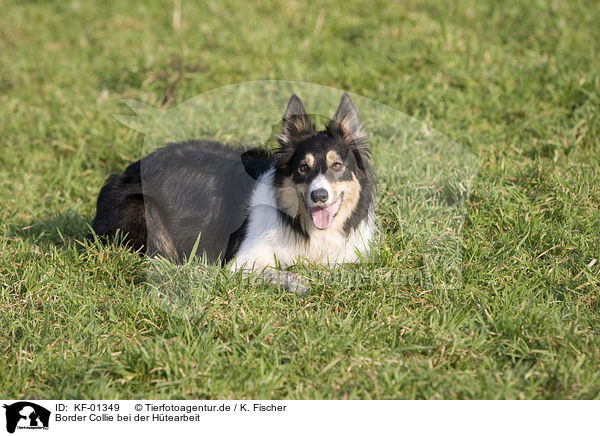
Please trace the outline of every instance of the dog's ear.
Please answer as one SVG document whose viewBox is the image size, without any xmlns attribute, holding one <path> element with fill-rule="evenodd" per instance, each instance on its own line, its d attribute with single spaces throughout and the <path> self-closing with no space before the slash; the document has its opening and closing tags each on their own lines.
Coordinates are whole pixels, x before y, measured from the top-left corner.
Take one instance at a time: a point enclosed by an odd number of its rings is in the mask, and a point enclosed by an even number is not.
<svg viewBox="0 0 600 436">
<path fill-rule="evenodd" d="M 246 173 L 256 181 L 261 175 L 268 170 L 270 166 L 269 160 L 270 156 L 269 152 L 264 149 L 252 148 L 241 154 L 241 161 Z"/>
<path fill-rule="evenodd" d="M 282 129 L 281 134 L 277 137 L 282 146 L 290 145 L 296 140 L 316 133 L 316 128 L 314 123 L 310 116 L 307 114 L 303 104 L 297 95 L 293 94 L 290 99 L 282 120 Z"/>
<path fill-rule="evenodd" d="M 276 137 L 281 146 L 277 151 L 275 162 L 276 166 L 281 169 L 287 166 L 294 154 L 295 150 L 295 144 L 300 140 L 316 133 L 316 128 L 313 121 L 306 111 L 301 101 L 297 95 L 293 94 L 290 99 L 283 117 L 281 133 Z"/>
<path fill-rule="evenodd" d="M 367 147 L 368 134 L 364 130 L 359 118 L 359 114 L 348 93 L 345 92 L 342 97 L 338 108 L 334 116 L 327 125 L 326 129 L 327 133 L 333 136 L 341 137 L 353 150 L 359 167 L 364 170 L 368 163 L 369 155 Z"/>
<path fill-rule="evenodd" d="M 338 108 L 334 116 L 328 124 L 327 127 L 327 132 L 332 135 L 337 136 L 341 136 L 347 143 L 355 145 L 362 145 L 368 139 L 368 135 L 364 131 L 360 121 L 358 112 L 351 99 L 348 93 L 345 92 L 342 97 Z"/>
</svg>

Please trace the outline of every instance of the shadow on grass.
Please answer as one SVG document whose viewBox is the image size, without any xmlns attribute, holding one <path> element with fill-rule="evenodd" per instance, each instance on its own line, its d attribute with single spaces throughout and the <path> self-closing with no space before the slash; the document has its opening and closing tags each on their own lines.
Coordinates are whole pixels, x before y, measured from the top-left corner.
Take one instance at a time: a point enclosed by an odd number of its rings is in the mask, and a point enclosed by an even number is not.
<svg viewBox="0 0 600 436">
<path fill-rule="evenodd" d="M 105 241 L 95 238 L 88 238 L 91 233 L 91 217 L 79 214 L 71 209 L 44 217 L 40 217 L 28 223 L 23 224 L 15 223 L 9 226 L 7 237 L 13 247 L 13 253 L 21 255 L 25 262 L 34 262 L 37 269 L 50 267 L 65 271 L 65 273 L 76 271 L 75 275 L 82 274 L 94 283 L 120 283 L 123 287 L 131 284 L 138 285 L 146 282 L 147 269 L 143 265 L 145 257 L 131 249 L 121 236 L 117 236 L 113 241 Z"/>
<path fill-rule="evenodd" d="M 88 234 L 90 233 L 91 217 L 82 215 L 71 210 L 67 211 L 44 217 L 41 217 L 29 223 L 17 223 L 9 226 L 8 234 L 8 238 L 13 239 L 21 239 L 36 244 L 42 244 L 47 243 L 59 246 L 63 246 L 68 244 L 73 240 L 84 242 Z"/>
</svg>

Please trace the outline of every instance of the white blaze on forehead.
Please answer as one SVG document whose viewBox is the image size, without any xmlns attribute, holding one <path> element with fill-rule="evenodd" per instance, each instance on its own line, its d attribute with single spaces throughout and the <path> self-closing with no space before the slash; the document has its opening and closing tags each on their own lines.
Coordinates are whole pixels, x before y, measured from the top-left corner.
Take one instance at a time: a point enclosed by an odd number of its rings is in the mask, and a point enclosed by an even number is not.
<svg viewBox="0 0 600 436">
<path fill-rule="evenodd" d="M 312 192 L 319 189 L 325 189 L 328 194 L 328 203 L 335 199 L 333 197 L 333 191 L 331 185 L 327 179 L 323 174 L 320 174 L 310 183 L 308 191 L 308 200 L 313 203 L 311 196 Z"/>
</svg>

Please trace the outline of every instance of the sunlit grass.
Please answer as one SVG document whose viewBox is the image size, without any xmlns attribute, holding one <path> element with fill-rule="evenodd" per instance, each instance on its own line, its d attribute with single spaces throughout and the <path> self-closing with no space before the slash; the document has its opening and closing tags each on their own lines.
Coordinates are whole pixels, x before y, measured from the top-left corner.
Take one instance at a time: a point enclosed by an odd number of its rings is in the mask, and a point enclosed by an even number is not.
<svg viewBox="0 0 600 436">
<path fill-rule="evenodd" d="M 183 0 L 179 28 L 173 29 L 173 2 L 4 2 L 0 19 L 0 298 L 0 392 L 8 398 L 597 398 L 600 394 L 600 156 L 598 140 L 600 133 L 600 8 L 596 2 L 463 2 L 458 5 L 436 2 L 373 3 L 368 9 L 361 2 L 268 3 L 255 6 L 237 1 L 194 3 Z M 348 90 L 392 106 L 435 127 L 481 158 L 482 163 L 468 206 L 463 241 L 462 288 L 446 291 L 396 281 L 379 268 L 420 265 L 403 243 L 393 202 L 382 199 L 378 213 L 384 234 L 378 263 L 335 271 L 298 269 L 310 278 L 311 294 L 305 297 L 287 294 L 195 261 L 178 267 L 145 259 L 120 246 L 83 243 L 94 212 L 97 194 L 107 174 L 119 171 L 142 154 L 143 136 L 115 120 L 112 114 L 132 114 L 119 100 L 134 99 L 166 109 L 220 85 L 259 79 L 301 80 Z M 181 312 L 155 294 L 161 290 L 152 274 L 173 279 L 197 310 Z M 381 194 L 395 190 L 395 174 L 381 174 Z"/>
</svg>

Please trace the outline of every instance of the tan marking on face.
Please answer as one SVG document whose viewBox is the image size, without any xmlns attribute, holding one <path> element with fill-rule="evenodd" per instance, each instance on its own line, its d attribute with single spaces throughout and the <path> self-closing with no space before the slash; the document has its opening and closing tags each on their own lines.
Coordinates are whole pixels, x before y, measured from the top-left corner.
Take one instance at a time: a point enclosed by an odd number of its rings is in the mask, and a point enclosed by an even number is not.
<svg viewBox="0 0 600 436">
<path fill-rule="evenodd" d="M 308 188 L 307 184 L 297 184 L 292 181 L 291 177 L 286 177 L 283 181 L 281 187 L 276 191 L 277 199 L 277 203 L 280 210 L 292 217 L 299 216 L 302 227 L 308 232 L 314 228 L 313 222 L 305 204 L 304 197 Z M 344 225 L 354 211 L 360 197 L 361 187 L 359 181 L 353 173 L 352 180 L 336 182 L 331 183 L 331 187 L 336 199 L 343 194 L 342 203 L 334 219 L 332 225 L 326 231 L 343 232 Z"/>
<path fill-rule="evenodd" d="M 293 183 L 291 177 L 286 177 L 283 181 L 281 188 L 276 189 L 277 203 L 280 210 L 292 217 L 296 217 L 299 208 L 303 202 L 300 199 L 300 194 L 307 189 L 306 184 L 297 184 Z"/>
<path fill-rule="evenodd" d="M 311 168 L 314 167 L 315 159 L 313 154 L 309 153 L 307 153 L 304 160 L 308 166 L 309 165 Z"/>
<path fill-rule="evenodd" d="M 332 150 L 327 153 L 326 158 L 327 163 L 328 167 L 332 165 L 333 163 L 337 161 L 341 161 L 341 156 L 340 158 L 339 154 L 335 151 Z"/>
<path fill-rule="evenodd" d="M 343 227 L 354 211 L 360 197 L 361 187 L 359 182 L 354 173 L 352 175 L 352 180 L 348 181 L 335 182 L 331 184 L 333 190 L 336 196 L 336 198 L 343 193 L 342 203 L 336 215 L 330 228 L 340 231 L 343 231 Z"/>
<path fill-rule="evenodd" d="M 306 185 L 299 186 L 298 191 L 298 212 L 301 224 L 308 233 L 312 230 L 319 231 L 329 231 L 342 233 L 344 225 L 354 211 L 360 197 L 361 187 L 355 175 L 353 173 L 353 179 L 349 181 L 331 182 L 332 193 L 336 199 L 343 194 L 342 202 L 338 211 L 334 218 L 330 227 L 325 230 L 316 230 L 313 223 L 302 196 L 307 195 L 306 191 L 301 191 L 307 189 Z"/>
</svg>

